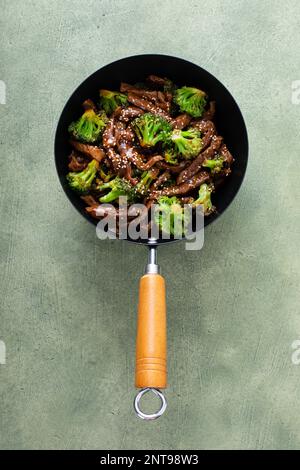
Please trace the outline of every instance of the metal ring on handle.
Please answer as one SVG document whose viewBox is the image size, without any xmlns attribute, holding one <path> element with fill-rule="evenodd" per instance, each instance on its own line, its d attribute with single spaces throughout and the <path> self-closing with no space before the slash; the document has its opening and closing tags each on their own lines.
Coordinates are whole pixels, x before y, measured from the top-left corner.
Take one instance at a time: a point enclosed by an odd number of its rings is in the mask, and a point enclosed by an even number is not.
<svg viewBox="0 0 300 470">
<path fill-rule="evenodd" d="M 134 402 L 134 408 L 136 413 L 139 418 L 146 420 L 152 420 L 156 419 L 162 415 L 165 411 L 167 407 L 167 403 L 166 399 L 161 391 L 155 388 L 143 388 L 136 396 Z M 140 401 L 144 394 L 149 393 L 147 392 L 152 392 L 161 399 L 161 406 L 159 410 L 155 413 L 151 414 L 146 414 L 141 411 L 139 405 Z"/>
</svg>

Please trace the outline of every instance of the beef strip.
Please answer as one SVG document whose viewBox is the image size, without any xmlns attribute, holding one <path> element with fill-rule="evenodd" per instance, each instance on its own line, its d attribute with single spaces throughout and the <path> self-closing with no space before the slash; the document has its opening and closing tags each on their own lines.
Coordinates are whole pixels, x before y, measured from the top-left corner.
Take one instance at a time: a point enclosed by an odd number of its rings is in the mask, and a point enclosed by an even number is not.
<svg viewBox="0 0 300 470">
<path fill-rule="evenodd" d="M 128 157 L 128 150 L 131 146 L 135 136 L 134 135 L 133 130 L 128 126 L 126 129 L 125 123 L 118 121 L 115 126 L 115 133 L 116 143 L 118 150 L 119 154 L 114 155 L 111 151 L 112 161 L 116 162 L 117 166 L 120 167 L 119 175 L 127 179 L 132 185 L 136 185 L 138 183 L 138 179 L 134 178 L 132 175 L 132 164 Z M 118 156 L 116 160 L 116 155 Z"/>
<path fill-rule="evenodd" d="M 220 147 L 222 142 L 222 136 L 213 136 L 210 146 L 205 150 L 199 154 L 193 162 L 185 169 L 180 173 L 177 179 L 177 184 L 183 183 L 187 181 L 200 170 L 203 162 L 206 158 L 208 159 L 213 157 Z"/>
<path fill-rule="evenodd" d="M 201 171 L 193 176 L 189 179 L 181 184 L 172 186 L 159 190 L 151 191 L 150 194 L 151 198 L 155 198 L 156 199 L 161 196 L 172 196 L 186 194 L 192 190 L 198 187 L 202 184 L 210 179 L 209 173 L 205 171 Z"/>
<path fill-rule="evenodd" d="M 134 133 L 130 126 L 126 127 L 125 123 L 117 120 L 115 116 L 113 115 L 108 124 L 103 134 L 103 144 L 107 149 L 107 155 L 113 167 L 113 169 L 119 176 L 127 178 L 132 184 L 137 184 L 137 182 L 131 175 L 131 162 L 129 161 L 127 153 L 135 137 Z M 113 149 L 117 146 L 118 153 Z"/>
<path fill-rule="evenodd" d="M 109 216 L 113 217 L 116 216 L 117 220 L 119 223 L 119 219 L 123 218 L 127 215 L 128 219 L 136 218 L 139 214 L 139 210 L 133 207 L 131 207 L 129 211 L 127 208 L 119 208 L 119 209 L 112 207 L 107 207 L 106 208 L 104 204 L 95 203 L 97 204 L 90 205 L 86 207 L 85 208 L 86 212 L 93 217 L 97 219 L 101 219 L 103 217 Z"/>
<path fill-rule="evenodd" d="M 132 142 L 130 143 L 134 142 L 134 141 L 136 137 L 136 135 L 132 127 L 131 128 L 131 124 L 129 124 L 126 129 L 126 142 Z"/>
<path fill-rule="evenodd" d="M 226 144 L 223 143 L 220 150 L 219 154 L 224 158 L 224 160 L 228 166 L 232 166 L 231 165 L 234 161 L 234 159 L 232 155 L 228 149 L 226 145 Z"/>
<path fill-rule="evenodd" d="M 164 110 L 160 107 L 157 106 L 153 103 L 136 95 L 133 93 L 128 93 L 128 101 L 139 108 L 143 110 L 162 117 L 166 119 L 169 123 L 172 119 L 170 115 Z"/>
<path fill-rule="evenodd" d="M 122 156 L 113 149 L 109 148 L 107 151 L 107 155 L 111 162 L 113 167 L 114 172 L 119 176 L 122 177 L 125 175 L 127 166 L 127 159 Z"/>
<path fill-rule="evenodd" d="M 155 190 L 157 189 L 163 184 L 170 179 L 171 175 L 169 171 L 167 170 L 163 172 L 152 185 L 151 188 L 151 190 Z M 159 169 L 158 170 L 159 172 Z"/>
<path fill-rule="evenodd" d="M 90 158 L 94 159 L 100 162 L 105 158 L 105 153 L 103 149 L 93 145 L 87 144 L 82 143 L 71 139 L 70 143 L 75 149 L 76 150 L 82 153 Z"/>
<path fill-rule="evenodd" d="M 108 122 L 102 136 L 103 146 L 106 148 L 112 148 L 119 144 L 122 141 L 126 141 L 131 142 L 135 136 L 133 131 L 130 127 L 126 128 L 125 124 L 117 119 L 121 116 L 123 110 L 119 106 L 114 112 Z"/>
<path fill-rule="evenodd" d="M 168 79 L 164 78 L 152 74 L 147 77 L 147 81 L 153 85 L 160 87 L 163 87 L 168 81 Z"/>
<path fill-rule="evenodd" d="M 192 118 L 191 117 L 191 116 L 186 113 L 183 113 L 176 117 L 177 118 L 172 119 L 171 123 L 172 127 L 178 129 L 182 129 L 186 127 L 190 124 Z"/>
<path fill-rule="evenodd" d="M 108 156 L 113 166 L 114 171 L 116 171 L 119 176 L 127 175 L 128 179 L 131 180 L 131 172 L 129 166 L 128 168 L 129 162 L 127 156 L 127 151 L 129 147 L 129 144 L 131 144 L 135 137 L 133 130 L 129 126 L 126 128 L 125 122 L 117 121 L 113 115 L 107 125 L 103 134 L 103 145 L 107 150 Z M 116 153 L 113 149 L 117 146 L 119 153 Z"/>
<path fill-rule="evenodd" d="M 164 92 L 167 102 L 168 101 L 171 103 L 173 100 L 173 94 L 171 92 L 167 91 Z"/>
<path fill-rule="evenodd" d="M 102 205 L 96 202 L 97 203 L 85 207 L 85 211 L 94 218 L 99 220 L 100 219 L 107 216 L 111 216 L 114 217 L 114 215 L 119 216 L 118 210 L 113 207 L 105 207 Z"/>
<path fill-rule="evenodd" d="M 95 104 L 91 99 L 88 99 L 83 102 L 83 106 L 84 110 L 89 110 L 91 109 L 95 111 L 96 112 L 97 112 L 97 108 Z"/>
<path fill-rule="evenodd" d="M 133 106 L 130 106 L 126 108 L 122 108 L 119 117 L 120 121 L 122 121 L 126 123 L 137 117 L 141 116 L 140 115 L 144 114 L 144 111 L 141 109 L 137 107 Z"/>
<path fill-rule="evenodd" d="M 124 93 L 133 92 L 138 95 L 140 96 L 144 96 L 139 92 L 145 92 L 148 90 L 143 90 L 140 88 L 136 87 L 133 85 L 129 84 L 125 82 L 121 82 L 120 87 L 120 92 Z"/>
<path fill-rule="evenodd" d="M 170 100 L 170 94 L 159 91 L 157 92 L 158 102 L 158 106 L 160 107 L 169 113 L 171 108 L 171 103 L 172 97 Z"/>
<path fill-rule="evenodd" d="M 156 155 L 150 158 L 148 161 L 144 162 L 141 155 L 137 152 L 134 152 L 132 155 L 132 161 L 135 166 L 139 169 L 145 171 L 145 170 L 149 170 L 151 168 L 159 161 L 163 160 L 163 157 L 160 155 Z"/>
<path fill-rule="evenodd" d="M 123 107 L 121 106 L 117 106 L 117 107 L 113 112 L 111 115 L 111 118 L 115 119 L 113 120 L 118 120 L 120 117 Z"/>
<path fill-rule="evenodd" d="M 101 217 L 97 215 L 97 211 L 96 211 L 99 205 L 100 204 L 96 204 L 94 205 L 89 205 L 85 207 L 85 210 L 89 215 L 98 220 L 100 220 Z"/>
<path fill-rule="evenodd" d="M 171 103 L 173 99 L 173 95 L 171 91 L 167 90 L 166 90 L 165 86 L 170 84 L 171 83 L 169 79 L 160 77 L 155 75 L 149 75 L 146 80 L 152 88 L 159 89 L 163 88 L 164 90 L 163 92 L 165 101 L 166 101 L 171 104 Z"/>
<path fill-rule="evenodd" d="M 84 195 L 86 196 L 81 196 L 81 199 L 89 206 L 93 206 L 98 205 L 98 203 L 94 197 L 90 195 Z"/>
<path fill-rule="evenodd" d="M 202 117 L 202 119 L 207 120 L 213 120 L 213 119 L 215 115 L 215 111 L 216 105 L 215 101 L 211 101 L 209 102 L 209 106 L 208 108 L 204 113 Z"/>
<path fill-rule="evenodd" d="M 186 168 L 189 163 L 188 161 L 182 161 L 178 164 L 176 165 L 168 164 L 168 163 L 164 161 L 161 161 L 157 163 L 157 167 L 161 169 L 168 170 L 172 173 L 177 174 L 181 172 L 182 172 L 183 169 Z"/>
<path fill-rule="evenodd" d="M 126 168 L 124 176 L 134 187 L 139 181 L 138 179 L 133 177 L 132 174 L 132 169 L 131 162 L 128 162 L 126 166 Z"/>
<path fill-rule="evenodd" d="M 199 119 L 191 121 L 191 127 L 193 127 L 200 131 L 202 135 L 203 133 L 202 140 L 202 147 L 201 151 L 203 151 L 210 143 L 214 134 L 216 134 L 216 130 L 215 126 L 213 122 L 209 120 Z"/>
<path fill-rule="evenodd" d="M 126 142 L 128 138 L 126 131 L 126 128 L 125 123 L 123 123 L 119 121 L 118 120 L 115 124 L 114 131 L 114 135 L 117 148 L 122 142 Z"/>
<path fill-rule="evenodd" d="M 143 201 L 143 203 L 146 207 L 148 211 L 149 211 L 149 210 L 154 203 L 154 200 L 150 198 L 147 196 Z"/>
<path fill-rule="evenodd" d="M 135 138 L 135 134 L 132 128 L 129 126 L 126 127 L 125 123 L 121 122 L 122 121 L 117 121 L 115 125 L 115 135 L 116 143 L 117 147 L 118 147 L 123 144 L 131 144 L 134 140 Z"/>
<path fill-rule="evenodd" d="M 148 170 L 155 165 L 158 161 L 163 160 L 163 157 L 160 155 L 156 155 L 152 156 L 149 160 L 145 162 L 143 159 L 142 155 L 139 153 L 137 149 L 131 146 L 127 143 L 122 143 L 122 147 L 120 152 L 123 158 L 126 158 L 127 161 L 135 165 L 138 169 L 143 170 L 143 171 Z"/>
<path fill-rule="evenodd" d="M 160 91 L 148 90 L 147 90 L 130 85 L 126 83 L 122 82 L 121 84 L 120 91 L 123 92 L 132 93 L 137 96 L 152 102 L 159 107 L 168 112 L 170 111 L 170 102 L 167 98 L 164 93 Z"/>
<path fill-rule="evenodd" d="M 128 153 L 127 155 L 128 150 L 131 146 L 131 142 L 133 139 L 128 129 L 126 129 L 124 123 L 118 122 L 116 126 L 116 137 L 118 152 L 118 160 L 117 167 L 120 167 L 118 175 L 124 177 L 132 183 L 130 184 L 136 185 L 138 181 L 137 179 L 133 178 L 132 173 L 132 165 L 128 158 Z M 116 162 L 116 156 L 112 160 Z"/>
<path fill-rule="evenodd" d="M 111 117 L 108 122 L 102 136 L 103 147 L 107 149 L 112 148 L 116 145 L 115 130 L 115 118 Z"/>
<path fill-rule="evenodd" d="M 72 151 L 69 157 L 69 162 L 68 167 L 70 171 L 78 172 L 81 171 L 87 166 L 88 162 L 85 158 L 74 151 Z"/>
</svg>

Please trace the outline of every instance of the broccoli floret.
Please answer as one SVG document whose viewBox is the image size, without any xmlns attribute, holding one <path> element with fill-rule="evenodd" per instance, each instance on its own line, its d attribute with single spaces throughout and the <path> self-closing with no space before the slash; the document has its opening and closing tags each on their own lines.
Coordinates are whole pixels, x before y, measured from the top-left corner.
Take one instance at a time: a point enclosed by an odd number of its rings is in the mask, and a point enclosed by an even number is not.
<svg viewBox="0 0 300 470">
<path fill-rule="evenodd" d="M 119 106 L 123 106 L 127 105 L 127 97 L 126 95 L 119 92 L 116 92 L 104 89 L 100 89 L 100 105 L 108 115 L 112 114 L 115 109 Z"/>
<path fill-rule="evenodd" d="M 146 195 L 152 182 L 155 178 L 155 176 L 153 170 L 149 170 L 142 173 L 141 178 L 139 182 L 135 187 L 136 191 L 142 195 Z"/>
<path fill-rule="evenodd" d="M 159 116 L 155 115 L 151 113 L 145 113 L 132 121 L 132 126 L 137 136 L 142 147 L 151 147 L 155 145 L 159 142 L 165 142 L 170 134 L 171 128 L 170 124 L 163 118 Z"/>
<path fill-rule="evenodd" d="M 165 93 L 172 93 L 172 94 L 176 91 L 177 87 L 170 79 L 166 79 L 165 82 L 164 86 L 163 88 Z"/>
<path fill-rule="evenodd" d="M 189 159 L 194 157 L 198 155 L 201 149 L 202 145 L 201 135 L 199 131 L 193 128 L 190 128 L 186 130 L 174 129 L 171 135 L 171 140 L 174 146 L 175 152 L 176 153 L 185 159 Z"/>
<path fill-rule="evenodd" d="M 165 161 L 170 164 L 178 164 L 178 156 L 176 153 L 175 149 L 170 146 L 168 146 L 165 148 L 164 155 Z"/>
<path fill-rule="evenodd" d="M 196 118 L 201 117 L 202 115 L 207 101 L 205 92 L 197 88 L 184 86 L 184 87 L 177 89 L 174 94 L 174 101 L 179 107 L 182 112 L 185 112 Z"/>
<path fill-rule="evenodd" d="M 95 179 L 99 165 L 99 164 L 96 160 L 92 160 L 83 171 L 79 172 L 71 172 L 67 174 L 67 180 L 71 188 L 76 191 L 83 194 L 87 192 L 90 189 L 94 179 Z"/>
<path fill-rule="evenodd" d="M 208 215 L 212 213 L 215 209 L 213 205 L 212 206 L 211 195 L 212 191 L 213 192 L 214 188 L 213 184 L 207 184 L 205 183 L 200 186 L 199 191 L 198 198 L 194 201 L 193 205 L 194 207 L 199 205 L 203 205 L 203 209 L 204 215 Z"/>
<path fill-rule="evenodd" d="M 108 193 L 100 198 L 100 202 L 105 203 L 113 202 L 121 196 L 126 196 L 129 202 L 133 202 L 136 197 L 136 193 L 133 187 L 128 180 L 121 178 L 117 176 L 117 177 L 112 180 L 101 185 L 97 188 L 100 192 L 107 189 L 111 189 Z"/>
<path fill-rule="evenodd" d="M 219 156 L 218 156 L 213 159 L 205 159 L 205 160 L 202 165 L 203 167 L 208 168 L 210 169 L 212 174 L 214 174 L 218 173 L 223 169 L 224 159 L 223 157 Z"/>
<path fill-rule="evenodd" d="M 190 213 L 184 209 L 181 205 L 179 200 L 176 196 L 172 197 L 163 196 L 158 199 L 158 203 L 155 209 L 154 219 L 159 228 L 165 233 L 173 235 L 179 237 L 183 236 L 188 225 L 190 221 Z"/>
<path fill-rule="evenodd" d="M 71 123 L 68 129 L 75 139 L 88 143 L 94 143 L 99 140 L 106 125 L 108 120 L 105 112 L 98 113 L 97 115 L 93 109 L 87 109 L 84 113 L 77 121 Z"/>
<path fill-rule="evenodd" d="M 107 172 L 104 171 L 104 168 L 100 167 L 99 169 L 99 173 L 101 178 L 104 182 L 108 182 L 112 177 L 112 175 L 111 171 L 107 170 L 106 170 Z"/>
</svg>

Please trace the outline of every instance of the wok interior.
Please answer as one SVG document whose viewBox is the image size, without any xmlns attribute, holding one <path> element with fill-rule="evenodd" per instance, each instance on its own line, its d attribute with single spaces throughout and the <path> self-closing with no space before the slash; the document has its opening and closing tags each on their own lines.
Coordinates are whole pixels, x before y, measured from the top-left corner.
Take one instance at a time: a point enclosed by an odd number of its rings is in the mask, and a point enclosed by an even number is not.
<svg viewBox="0 0 300 470">
<path fill-rule="evenodd" d="M 119 60 L 103 67 L 86 79 L 74 92 L 63 109 L 57 128 L 55 142 L 55 159 L 59 178 L 65 192 L 72 203 L 86 219 L 96 225 L 97 221 L 88 215 L 85 211 L 85 204 L 67 185 L 65 177 L 68 171 L 68 157 L 71 149 L 69 144 L 68 125 L 77 118 L 81 111 L 83 101 L 88 97 L 98 102 L 99 88 L 118 89 L 121 81 L 131 83 L 140 82 L 147 76 L 151 74 L 168 77 L 180 86 L 186 85 L 198 87 L 207 92 L 209 99 L 216 101 L 216 110 L 215 121 L 219 134 L 223 136 L 226 143 L 235 160 L 232 168 L 232 172 L 220 190 L 214 194 L 212 199 L 217 208 L 216 212 L 205 218 L 205 227 L 219 216 L 230 204 L 239 190 L 246 170 L 248 154 L 248 147 L 247 132 L 242 115 L 235 101 L 229 92 L 217 79 L 197 65 L 176 57 L 157 55 L 140 55 Z M 174 240 L 158 239 L 157 243 L 166 243 Z M 148 240 L 140 240 L 139 243 L 148 243 Z"/>
</svg>

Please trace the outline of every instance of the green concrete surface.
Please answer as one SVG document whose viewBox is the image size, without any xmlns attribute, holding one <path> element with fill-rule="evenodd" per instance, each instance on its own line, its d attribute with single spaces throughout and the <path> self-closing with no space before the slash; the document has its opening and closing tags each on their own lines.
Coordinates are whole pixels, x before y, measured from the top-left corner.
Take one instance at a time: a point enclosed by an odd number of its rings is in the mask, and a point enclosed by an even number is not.
<svg viewBox="0 0 300 470">
<path fill-rule="evenodd" d="M 300 449 L 300 367 L 292 363 L 292 341 L 300 339 L 299 252 L 299 129 L 300 105 L 292 103 L 292 82 L 299 80 L 300 4 L 296 0 L 238 1 L 155 0 L 39 1 L 2 0 L 0 20 L 0 79 L 7 84 L 7 103 L 0 106 L 0 179 L 0 276 L 1 302 L 0 339 L 6 343 L 6 365 L 0 365 L 0 449 Z M 151 52 L 173 54 L 199 64 L 218 77 L 236 98 L 244 115 L 249 133 L 250 155 L 247 177 L 238 196 L 226 214 L 206 230 L 205 246 L 201 252 L 188 252 L 179 244 L 159 249 L 159 258 L 168 286 L 168 334 L 169 366 L 168 410 L 160 420 L 148 423 L 136 418 L 132 409 L 134 372 L 135 328 L 138 279 L 146 262 L 146 249 L 122 242 L 99 241 L 92 226 L 77 214 L 66 198 L 58 182 L 53 159 L 53 143 L 56 124 L 65 101 L 83 79 L 106 63 L 128 55 Z"/>
</svg>

